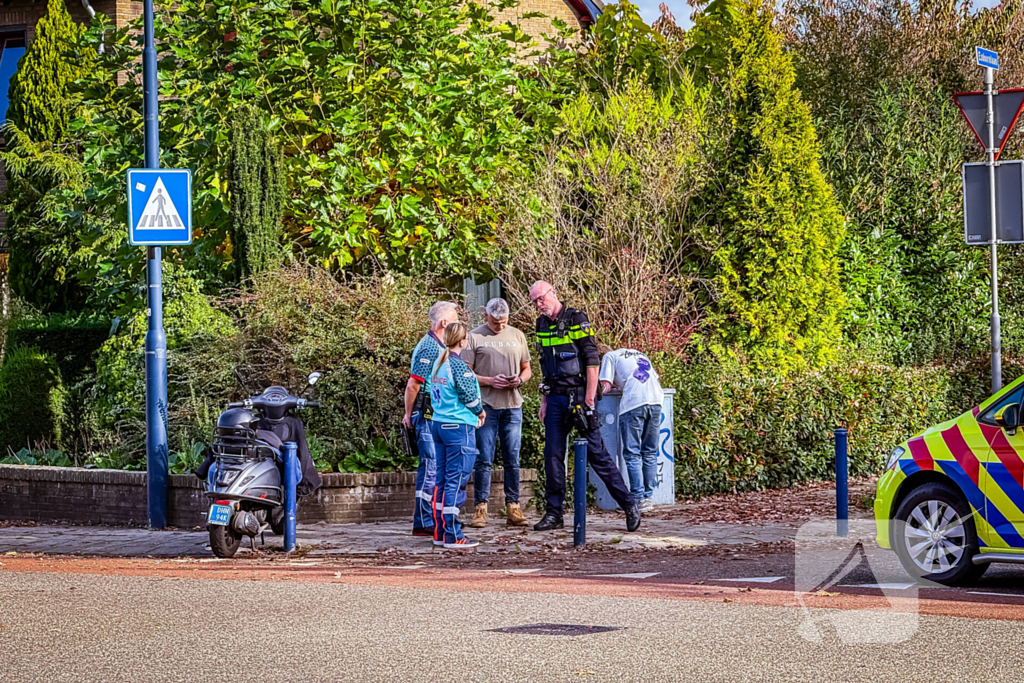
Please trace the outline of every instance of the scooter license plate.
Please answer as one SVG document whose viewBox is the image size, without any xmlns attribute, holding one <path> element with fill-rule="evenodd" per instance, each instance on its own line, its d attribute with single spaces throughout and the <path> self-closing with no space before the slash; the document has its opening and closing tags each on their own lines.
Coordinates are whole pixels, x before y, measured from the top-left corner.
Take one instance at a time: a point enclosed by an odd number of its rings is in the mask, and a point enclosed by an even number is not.
<svg viewBox="0 0 1024 683">
<path fill-rule="evenodd" d="M 208 516 L 208 524 L 226 526 L 229 524 L 232 512 L 232 507 L 228 505 L 215 504 L 211 506 Z"/>
</svg>

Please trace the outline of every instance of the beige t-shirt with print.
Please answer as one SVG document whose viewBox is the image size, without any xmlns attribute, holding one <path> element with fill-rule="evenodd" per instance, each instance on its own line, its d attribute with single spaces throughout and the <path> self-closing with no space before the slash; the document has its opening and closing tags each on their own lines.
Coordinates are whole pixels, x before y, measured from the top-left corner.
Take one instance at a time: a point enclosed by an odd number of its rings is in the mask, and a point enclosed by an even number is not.
<svg viewBox="0 0 1024 683">
<path fill-rule="evenodd" d="M 495 334 L 486 324 L 472 330 L 469 335 L 467 346 L 460 354 L 461 359 L 473 368 L 474 372 L 479 376 L 491 377 L 497 375 L 516 375 L 520 374 L 521 362 L 530 362 L 530 354 L 526 337 L 523 332 L 511 326 L 506 327 L 501 333 Z M 482 398 L 486 405 L 496 409 L 518 408 L 522 405 L 523 399 L 519 389 L 502 389 L 485 386 L 480 386 Z"/>
</svg>

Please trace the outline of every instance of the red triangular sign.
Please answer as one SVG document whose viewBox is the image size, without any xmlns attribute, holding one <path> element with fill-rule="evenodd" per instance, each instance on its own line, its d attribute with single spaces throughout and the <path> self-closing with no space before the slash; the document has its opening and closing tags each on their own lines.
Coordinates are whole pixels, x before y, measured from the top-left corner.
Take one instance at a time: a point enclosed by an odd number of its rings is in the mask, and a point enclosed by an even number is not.
<svg viewBox="0 0 1024 683">
<path fill-rule="evenodd" d="M 994 94 L 995 132 L 998 149 L 995 156 L 997 160 L 1024 107 L 1024 89 L 999 90 Z M 954 97 L 957 105 L 982 146 L 983 150 L 987 148 L 986 141 L 989 136 L 985 120 L 987 105 L 985 93 L 979 92 L 956 93 Z"/>
</svg>

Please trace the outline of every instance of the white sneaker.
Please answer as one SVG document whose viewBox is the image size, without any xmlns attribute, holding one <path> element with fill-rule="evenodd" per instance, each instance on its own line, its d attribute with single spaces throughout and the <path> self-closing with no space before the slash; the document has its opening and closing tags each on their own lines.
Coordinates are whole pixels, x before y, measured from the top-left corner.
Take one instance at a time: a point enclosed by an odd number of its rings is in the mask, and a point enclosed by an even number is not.
<svg viewBox="0 0 1024 683">
<path fill-rule="evenodd" d="M 644 498 L 640 503 L 639 508 L 641 513 L 645 513 L 649 512 L 653 510 L 655 506 L 650 498 Z"/>
<path fill-rule="evenodd" d="M 432 540 L 433 546 L 438 547 L 444 546 L 444 541 L 442 540 L 438 540 L 434 539 L 436 540 Z"/>
<path fill-rule="evenodd" d="M 467 538 L 463 538 L 453 543 L 444 543 L 443 546 L 446 549 L 469 549 L 479 546 L 479 541 L 473 541 Z"/>
</svg>

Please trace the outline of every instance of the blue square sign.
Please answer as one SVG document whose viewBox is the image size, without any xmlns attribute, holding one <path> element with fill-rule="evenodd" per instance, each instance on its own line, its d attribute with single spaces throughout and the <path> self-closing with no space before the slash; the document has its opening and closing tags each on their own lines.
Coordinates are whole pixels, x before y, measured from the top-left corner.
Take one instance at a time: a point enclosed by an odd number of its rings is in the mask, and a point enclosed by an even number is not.
<svg viewBox="0 0 1024 683">
<path fill-rule="evenodd" d="M 129 169 L 128 175 L 129 244 L 146 246 L 187 245 L 192 244 L 191 207 L 191 172 L 186 169 Z"/>
</svg>

